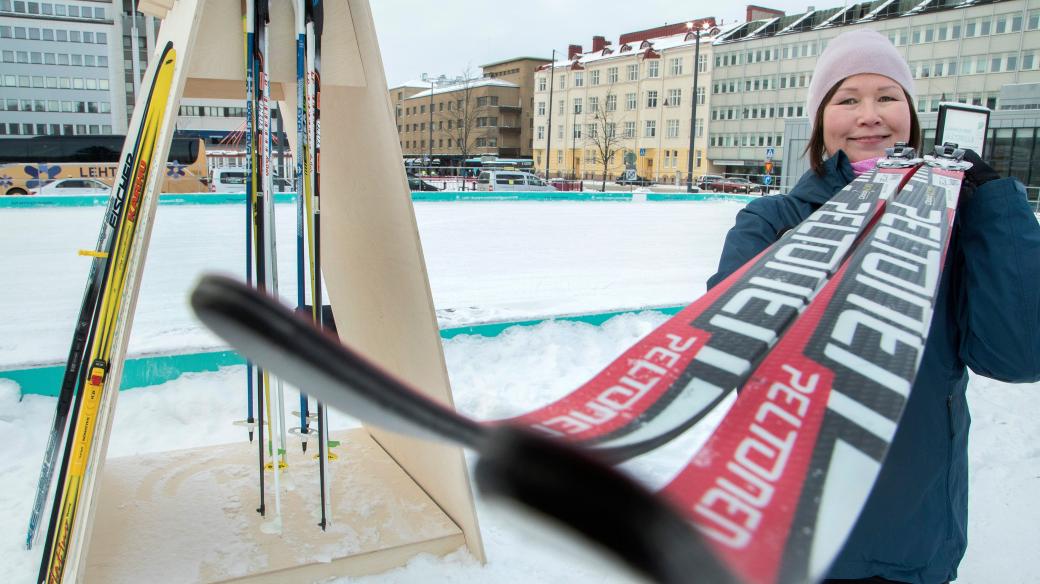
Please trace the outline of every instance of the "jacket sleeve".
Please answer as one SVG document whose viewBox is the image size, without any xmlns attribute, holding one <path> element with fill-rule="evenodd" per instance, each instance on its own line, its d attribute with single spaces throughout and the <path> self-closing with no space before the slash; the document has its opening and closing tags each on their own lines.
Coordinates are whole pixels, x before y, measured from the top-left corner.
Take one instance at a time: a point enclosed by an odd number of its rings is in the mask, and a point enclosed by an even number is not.
<svg viewBox="0 0 1040 584">
<path fill-rule="evenodd" d="M 1040 223 L 1029 206 L 1023 185 L 1012 177 L 987 182 L 959 208 L 960 242 L 964 265 L 959 313 L 961 331 L 960 354 L 965 363 L 978 374 L 1005 382 L 1034 382 L 1040 380 Z"/>
<path fill-rule="evenodd" d="M 737 214 L 735 224 L 727 234 L 719 263 L 718 272 L 707 281 L 707 289 L 712 288 L 776 241 L 778 232 L 784 227 L 778 225 L 779 219 L 776 207 L 778 197 L 763 197 L 754 200 Z"/>
</svg>

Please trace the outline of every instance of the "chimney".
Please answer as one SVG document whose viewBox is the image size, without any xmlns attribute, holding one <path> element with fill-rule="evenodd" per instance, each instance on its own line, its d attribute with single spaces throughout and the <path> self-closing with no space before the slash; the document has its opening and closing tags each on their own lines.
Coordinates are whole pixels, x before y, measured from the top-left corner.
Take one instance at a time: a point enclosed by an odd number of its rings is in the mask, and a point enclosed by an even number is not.
<svg viewBox="0 0 1040 584">
<path fill-rule="evenodd" d="M 580 56 L 584 52 L 581 45 L 572 44 L 568 46 L 568 60 L 572 60 Z"/>
<path fill-rule="evenodd" d="M 591 51 L 594 53 L 601 51 L 607 44 L 604 36 L 594 36 L 592 39 L 592 47 Z"/>
</svg>

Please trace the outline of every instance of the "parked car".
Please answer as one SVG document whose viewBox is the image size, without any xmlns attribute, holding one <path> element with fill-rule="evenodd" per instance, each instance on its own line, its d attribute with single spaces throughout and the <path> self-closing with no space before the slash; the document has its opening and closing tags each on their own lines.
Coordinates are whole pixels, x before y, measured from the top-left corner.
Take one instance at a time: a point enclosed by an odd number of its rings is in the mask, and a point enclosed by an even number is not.
<svg viewBox="0 0 1040 584">
<path fill-rule="evenodd" d="M 711 182 L 707 186 L 707 190 L 714 192 L 751 194 L 761 194 L 763 191 L 762 185 L 750 182 L 748 179 L 736 177 L 730 177 Z"/>
<path fill-rule="evenodd" d="M 248 179 L 248 175 L 245 168 L 237 167 L 227 167 L 225 168 L 217 168 L 213 170 L 210 182 L 210 191 L 216 193 L 244 193 L 246 190 L 246 184 Z"/>
<path fill-rule="evenodd" d="M 619 178 L 614 182 L 619 185 L 644 186 L 648 186 L 654 184 L 653 181 L 638 175 L 634 175 L 636 176 L 624 177 Z"/>
<path fill-rule="evenodd" d="M 440 191 L 441 189 L 417 177 L 412 176 L 408 176 L 409 187 L 410 191 Z"/>
<path fill-rule="evenodd" d="M 714 183 L 725 179 L 720 175 L 704 175 L 697 180 L 696 186 L 701 190 L 710 190 L 710 186 Z"/>
<path fill-rule="evenodd" d="M 476 190 L 485 191 L 556 191 L 557 189 L 540 178 L 530 173 L 519 171 L 510 171 L 490 170 L 481 172 L 477 180 Z"/>
<path fill-rule="evenodd" d="M 88 178 L 68 178 L 52 182 L 34 191 L 33 194 L 46 196 L 59 195 L 109 195 L 111 191 L 111 186 L 99 180 Z"/>
</svg>

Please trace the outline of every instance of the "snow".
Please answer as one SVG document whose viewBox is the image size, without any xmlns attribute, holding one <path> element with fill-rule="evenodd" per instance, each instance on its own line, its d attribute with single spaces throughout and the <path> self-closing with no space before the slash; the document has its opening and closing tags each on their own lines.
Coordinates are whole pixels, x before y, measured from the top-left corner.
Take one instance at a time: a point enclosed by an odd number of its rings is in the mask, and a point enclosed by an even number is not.
<svg viewBox="0 0 1040 584">
<path fill-rule="evenodd" d="M 466 323 L 688 302 L 703 293 L 705 280 L 713 273 L 725 233 L 740 204 L 714 203 L 422 203 L 415 205 L 436 307 L 443 327 Z M 968 393 L 973 412 L 970 545 L 959 582 L 1035 582 L 1031 558 L 1037 540 L 1040 509 L 1032 500 L 1040 485 L 1040 403 L 1035 397 L 1040 384 L 1010 385 L 973 376 Z M 658 312 L 620 315 L 600 327 L 570 322 L 547 322 L 535 327 L 510 329 L 495 338 L 460 336 L 443 343 L 458 409 L 481 419 L 508 417 L 545 403 L 574 388 L 664 319 Z M 94 246 L 101 208 L 5 210 L 0 216 L 0 236 L 6 280 L 0 291 L 0 367 L 60 360 L 65 354 L 89 261 L 75 250 Z M 236 206 L 161 208 L 154 231 L 131 343 L 131 352 L 182 351 L 217 345 L 218 341 L 197 325 L 185 306 L 185 295 L 201 270 L 238 273 L 245 257 L 240 240 L 243 210 Z M 230 422 L 243 416 L 243 367 L 232 367 L 213 373 L 187 375 L 157 387 L 122 392 L 108 452 L 111 457 L 241 441 L 244 431 Z M 489 562 L 481 566 L 463 549 L 443 558 L 419 555 L 403 567 L 357 581 L 368 583 L 493 582 L 505 584 L 567 580 L 569 584 L 631 581 L 619 571 L 597 561 L 574 559 L 559 546 L 559 539 L 532 534 L 513 513 L 477 497 L 478 513 Z M 20 399 L 18 387 L 0 380 L 0 441 L 8 454 L 0 468 L 0 562 L 6 567 L 6 582 L 29 582 L 36 574 L 40 551 L 25 552 L 21 542 L 55 399 L 32 395 Z M 705 437 L 710 420 L 659 451 L 626 464 L 625 469 L 652 487 L 663 485 Z M 283 296 L 295 298 L 294 209 L 280 205 L 278 212 Z M 330 425 L 335 429 L 355 425 L 349 417 L 334 412 Z M 295 393 L 286 395 L 287 411 L 296 408 Z"/>
</svg>

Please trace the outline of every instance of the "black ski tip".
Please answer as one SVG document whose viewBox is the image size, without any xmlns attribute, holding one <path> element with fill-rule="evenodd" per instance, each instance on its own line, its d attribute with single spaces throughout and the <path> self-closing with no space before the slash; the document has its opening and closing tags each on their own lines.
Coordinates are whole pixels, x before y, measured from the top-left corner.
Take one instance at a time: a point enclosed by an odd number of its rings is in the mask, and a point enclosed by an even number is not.
<svg viewBox="0 0 1040 584">
<path fill-rule="evenodd" d="M 541 517 L 571 530 L 615 557 L 639 574 L 655 582 L 670 583 L 706 582 L 731 584 L 737 581 L 722 565 L 692 526 L 673 506 L 624 475 L 604 464 L 601 458 L 523 429 L 503 426 L 488 436 L 487 446 L 477 463 L 475 473 L 478 487 L 484 496 L 517 504 Z"/>
<path fill-rule="evenodd" d="M 254 432 L 250 431 L 248 433 L 249 441 L 251 444 L 254 440 Z"/>
<path fill-rule="evenodd" d="M 306 453 L 307 449 L 307 442 L 303 441 L 305 442 L 302 442 L 302 449 L 303 453 Z"/>
</svg>

